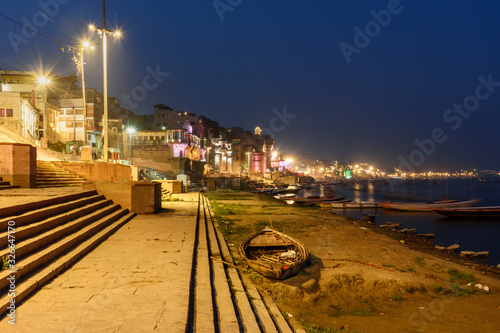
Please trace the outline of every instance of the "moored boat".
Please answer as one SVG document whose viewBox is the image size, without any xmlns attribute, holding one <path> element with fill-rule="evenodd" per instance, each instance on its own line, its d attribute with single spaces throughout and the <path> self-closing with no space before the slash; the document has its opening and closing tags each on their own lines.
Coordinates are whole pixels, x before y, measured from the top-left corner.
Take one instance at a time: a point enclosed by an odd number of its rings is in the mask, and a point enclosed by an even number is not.
<svg viewBox="0 0 500 333">
<path fill-rule="evenodd" d="M 458 202 L 458 200 L 440 200 L 442 201 L 428 202 L 417 202 L 413 203 L 409 202 L 389 202 L 391 201 L 386 202 L 382 202 L 382 207 L 386 209 L 397 209 L 396 207 L 408 205 L 427 205 L 432 204 L 451 203 Z"/>
<path fill-rule="evenodd" d="M 307 262 L 309 255 L 308 249 L 305 245 L 291 237 L 275 230 L 267 227 L 266 228 L 250 236 L 241 243 L 239 250 L 240 254 L 244 257 L 250 267 L 265 277 L 283 280 L 288 278 L 297 274 Z"/>
<path fill-rule="evenodd" d="M 446 201 L 430 203 L 404 203 L 392 204 L 389 208 L 402 211 L 419 212 L 430 212 L 439 209 L 449 208 L 464 207 L 469 207 L 477 205 L 481 200 L 479 199 L 473 199 L 475 200 L 461 201 Z M 385 203 L 383 203 L 383 207 L 386 208 Z"/>
<path fill-rule="evenodd" d="M 455 208 L 451 208 L 435 209 L 434 212 L 450 217 L 475 218 L 489 218 L 500 217 L 500 206 L 491 206 L 489 207 L 473 207 Z"/>
<path fill-rule="evenodd" d="M 292 204 L 311 205 L 318 203 L 326 202 L 331 201 L 337 201 L 345 199 L 345 196 L 341 197 L 336 197 L 334 194 L 333 196 L 317 197 L 316 196 L 310 197 L 297 197 L 285 200 L 286 203 L 292 205 Z"/>
<path fill-rule="evenodd" d="M 375 202 L 364 201 L 360 202 L 331 202 L 330 205 L 332 208 L 347 209 L 352 209 L 373 208 L 382 208 L 382 202 Z"/>
</svg>

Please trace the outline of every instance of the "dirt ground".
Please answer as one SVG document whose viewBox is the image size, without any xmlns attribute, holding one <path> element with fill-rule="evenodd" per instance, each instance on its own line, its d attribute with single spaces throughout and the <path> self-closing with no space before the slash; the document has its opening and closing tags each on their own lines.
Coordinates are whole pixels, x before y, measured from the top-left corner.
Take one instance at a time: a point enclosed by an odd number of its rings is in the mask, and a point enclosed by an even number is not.
<svg viewBox="0 0 500 333">
<path fill-rule="evenodd" d="M 500 325 L 500 269 L 460 259 L 457 254 L 437 251 L 431 240 L 384 229 L 361 221 L 336 215 L 328 211 L 307 207 L 290 206 L 268 197 L 250 193 L 229 191 L 208 194 L 216 218 L 242 274 L 246 274 L 262 293 L 271 296 L 293 325 L 309 332 L 498 332 Z M 238 253 L 238 246 L 246 237 L 268 225 L 301 241 L 307 246 L 311 255 L 309 265 L 296 276 L 283 281 L 271 280 L 263 277 L 248 267 Z M 475 287 L 476 283 L 488 287 L 489 291 Z"/>
</svg>

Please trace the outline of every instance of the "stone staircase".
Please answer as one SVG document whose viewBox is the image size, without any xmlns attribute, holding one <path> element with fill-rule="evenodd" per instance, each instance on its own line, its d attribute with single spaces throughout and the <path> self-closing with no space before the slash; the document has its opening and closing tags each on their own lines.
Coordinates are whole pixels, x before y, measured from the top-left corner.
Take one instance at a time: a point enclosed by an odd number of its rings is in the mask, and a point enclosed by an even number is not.
<svg viewBox="0 0 500 333">
<path fill-rule="evenodd" d="M 195 248 L 193 254 L 192 272 L 190 284 L 189 307 L 189 314 L 186 332 L 263 332 L 268 333 L 272 332 L 289 333 L 293 332 L 277 307 L 272 300 L 266 299 L 260 295 L 257 289 L 249 283 L 244 286 L 236 267 L 233 262 L 228 248 L 222 236 L 214 224 L 212 212 L 208 200 L 200 194 L 196 231 Z"/>
<path fill-rule="evenodd" d="M 0 271 L 0 313 L 6 313 L 14 292 L 16 306 L 35 291 L 74 263 L 126 223 L 134 217 L 136 213 L 132 213 L 93 191 L 83 191 L 76 194 L 52 198 L 36 205 L 30 204 L 25 207 L 19 207 L 17 214 L 5 209 L 0 209 L 0 258 L 8 259 L 8 268 Z"/>
<path fill-rule="evenodd" d="M 44 187 L 51 187 L 74 186 L 81 186 L 85 179 L 71 172 L 59 167 L 48 161 L 41 161 L 37 160 L 37 187 L 41 188 Z"/>
<path fill-rule="evenodd" d="M 19 186 L 15 185 L 11 185 L 11 183 L 6 181 L 3 181 L 2 177 L 0 177 L 0 190 L 3 190 L 15 188 L 19 188 Z"/>
</svg>

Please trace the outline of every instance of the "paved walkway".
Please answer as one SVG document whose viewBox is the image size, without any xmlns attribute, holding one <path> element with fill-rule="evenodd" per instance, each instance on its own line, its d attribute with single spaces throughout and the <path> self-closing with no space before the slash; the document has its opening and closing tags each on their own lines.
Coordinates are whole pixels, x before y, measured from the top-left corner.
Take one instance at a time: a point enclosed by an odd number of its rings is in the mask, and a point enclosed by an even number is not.
<svg viewBox="0 0 500 333">
<path fill-rule="evenodd" d="M 16 309 L 16 326 L 9 325 L 7 316 L 0 323 L 0 332 L 184 332 L 188 316 L 189 286 L 194 242 L 198 192 L 181 195 L 183 202 L 162 203 L 167 210 L 155 215 L 138 215 L 72 267 L 44 287 Z"/>
</svg>

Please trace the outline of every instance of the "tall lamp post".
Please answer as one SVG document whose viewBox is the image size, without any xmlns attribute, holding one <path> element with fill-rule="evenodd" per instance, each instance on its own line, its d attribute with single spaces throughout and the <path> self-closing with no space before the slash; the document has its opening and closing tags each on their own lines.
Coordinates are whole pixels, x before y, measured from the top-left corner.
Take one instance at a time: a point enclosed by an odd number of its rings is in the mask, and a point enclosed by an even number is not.
<svg viewBox="0 0 500 333">
<path fill-rule="evenodd" d="M 135 129 L 133 128 L 128 128 L 127 131 L 130 137 L 130 141 L 129 158 L 129 164 L 132 165 L 132 157 L 133 159 L 132 150 L 132 136 L 134 132 L 135 134 Z"/>
<path fill-rule="evenodd" d="M 106 163 L 108 160 L 108 105 L 107 82 L 107 33 L 111 34 L 115 37 L 121 36 L 121 32 L 108 30 L 106 28 L 105 1 L 103 0 L 103 28 L 99 29 L 92 25 L 88 26 L 91 31 L 97 30 L 101 36 L 103 40 L 103 83 L 104 97 L 103 134 L 104 138 L 103 147 L 103 159 Z"/>
<path fill-rule="evenodd" d="M 80 62 L 82 78 L 82 91 L 83 105 L 84 127 L 84 138 L 85 146 L 89 145 L 88 144 L 87 135 L 87 118 L 86 97 L 85 83 L 84 70 L 84 56 L 83 58 L 84 51 L 89 51 L 89 49 L 94 49 L 94 46 L 92 46 L 87 42 L 83 42 L 81 46 L 80 47 Z"/>
<path fill-rule="evenodd" d="M 44 104 L 43 111 L 43 135 L 47 140 L 47 145 L 48 143 L 48 128 L 47 103 L 47 86 L 50 82 L 49 78 L 44 77 L 40 77 L 39 80 L 39 84 L 41 84 L 43 89 L 42 92 L 43 106 Z"/>
</svg>

